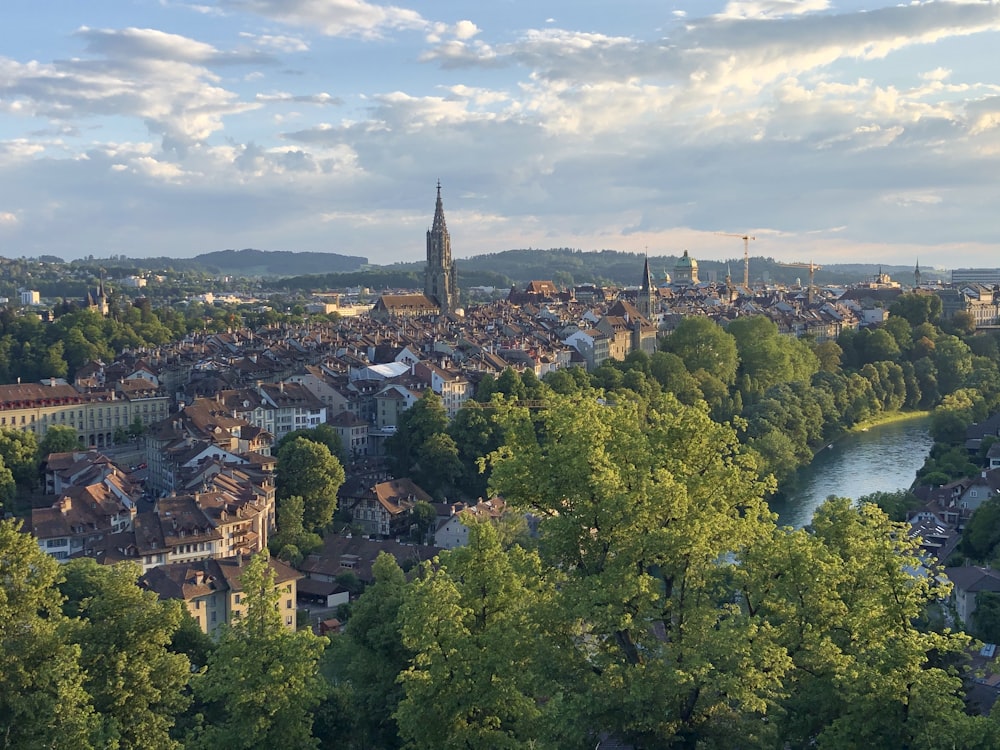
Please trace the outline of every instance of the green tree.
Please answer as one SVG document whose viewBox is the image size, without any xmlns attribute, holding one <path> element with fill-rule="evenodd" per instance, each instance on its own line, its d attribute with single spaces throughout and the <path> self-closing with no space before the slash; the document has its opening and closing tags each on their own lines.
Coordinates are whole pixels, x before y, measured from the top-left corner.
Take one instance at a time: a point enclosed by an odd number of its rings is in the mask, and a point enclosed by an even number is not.
<svg viewBox="0 0 1000 750">
<path fill-rule="evenodd" d="M 556 399 L 535 415 L 516 408 L 500 413 L 508 435 L 505 445 L 492 455 L 492 489 L 519 510 L 529 510 L 539 518 L 540 545 L 547 567 L 567 576 L 558 586 L 559 609 L 577 630 L 577 636 L 559 649 L 572 666 L 562 673 L 561 724 L 614 733 L 641 746 L 694 743 L 696 737 L 734 746 L 738 736 L 760 732 L 767 698 L 779 689 L 785 658 L 764 638 L 751 637 L 757 625 L 727 598 L 723 587 L 734 571 L 725 560 L 769 530 L 771 515 L 762 498 L 773 485 L 758 478 L 756 462 L 740 445 L 732 428 L 711 422 L 704 408 L 684 406 L 667 394 L 650 403 L 622 398 L 605 406 L 592 399 Z"/>
<path fill-rule="evenodd" d="M 819 360 L 804 342 L 794 338 L 780 335 L 775 324 L 763 316 L 740 317 L 729 323 L 726 330 L 736 341 L 740 364 L 739 371 L 740 387 L 746 401 L 747 396 L 756 397 L 774 385 L 799 381 L 807 382 L 819 369 Z"/>
<path fill-rule="evenodd" d="M 502 432 L 494 417 L 496 411 L 467 405 L 459 410 L 447 429 L 458 450 L 458 457 L 461 464 L 461 473 L 457 481 L 460 490 L 470 497 L 480 497 L 485 495 L 489 473 L 480 464 L 481 460 L 502 443 Z M 565 370 L 558 370 L 548 375 L 562 374 L 568 382 L 575 386 L 576 382 Z M 569 392 L 575 392 L 579 390 L 574 387 Z"/>
<path fill-rule="evenodd" d="M 337 505 L 337 493 L 346 478 L 343 466 L 325 445 L 300 437 L 284 445 L 278 454 L 276 490 L 279 507 L 284 499 L 296 495 L 301 497 L 304 505 L 303 522 L 307 530 L 320 530 L 329 525 Z"/>
<path fill-rule="evenodd" d="M 940 316 L 942 307 L 941 298 L 934 294 L 912 293 L 900 295 L 890 306 L 889 311 L 890 315 L 904 318 L 911 326 L 915 327 L 924 323 L 935 323 Z"/>
<path fill-rule="evenodd" d="M 898 522 L 906 521 L 907 512 L 919 508 L 923 502 L 907 489 L 900 489 L 895 491 L 879 491 L 861 496 L 857 501 L 859 505 L 866 503 L 872 503 L 878 506 L 888 517 L 891 521 Z"/>
<path fill-rule="evenodd" d="M 275 557 L 297 565 L 303 557 L 317 551 L 322 545 L 322 539 L 318 534 L 306 530 L 304 523 L 305 503 L 301 496 L 294 495 L 282 499 L 277 509 L 277 532 L 268 543 Z"/>
<path fill-rule="evenodd" d="M 392 750 L 402 745 L 394 714 L 404 693 L 398 677 L 410 663 L 413 654 L 403 643 L 401 630 L 403 623 L 399 615 L 406 591 L 405 575 L 391 555 L 382 552 L 372 566 L 373 582 L 354 604 L 349 621 L 341 638 L 334 641 L 332 648 L 333 680 L 338 687 L 344 688 L 354 725 L 357 747 L 378 748 Z"/>
<path fill-rule="evenodd" d="M 334 427 L 328 424 L 320 424 L 313 428 L 295 430 L 286 434 L 278 444 L 277 449 L 279 453 L 282 447 L 300 437 L 325 445 L 333 456 L 340 458 L 344 457 L 344 448 L 340 435 Z"/>
<path fill-rule="evenodd" d="M 471 527 L 468 545 L 442 555 L 435 563 L 426 563 L 400 610 L 403 644 L 415 655 L 400 678 L 406 694 L 395 713 L 401 734 L 412 748 L 431 750 L 478 747 L 520 748 L 540 738 L 541 695 L 549 696 L 536 669 L 535 652 L 548 642 L 535 614 L 539 601 L 552 596 L 552 586 L 541 582 L 541 560 L 517 547 L 505 553 L 491 524 L 477 524 Z"/>
<path fill-rule="evenodd" d="M 393 473 L 398 477 L 409 476 L 418 459 L 418 451 L 425 441 L 433 435 L 445 433 L 448 427 L 448 417 L 441 398 L 428 388 L 414 404 L 400 415 L 395 433 L 385 440 L 385 444 Z"/>
<path fill-rule="evenodd" d="M 681 358 L 675 354 L 661 351 L 653 354 L 650 358 L 650 371 L 652 376 L 659 384 L 662 390 L 674 394 L 681 403 L 688 405 L 693 405 L 703 397 L 698 381 L 689 371 Z"/>
<path fill-rule="evenodd" d="M 995 496 L 990 498 L 974 511 L 966 526 L 962 535 L 961 546 L 962 551 L 974 560 L 985 562 L 993 559 L 997 545 L 1000 541 L 1000 496 Z"/>
<path fill-rule="evenodd" d="M 66 747 L 90 749 L 95 720 L 90 699 L 84 687 L 84 675 L 79 665 L 80 647 L 71 640 L 72 625 L 61 612 L 62 598 L 57 587 L 62 574 L 59 563 L 41 551 L 33 538 L 19 530 L 20 522 L 0 520 L 0 686 L 0 748 L 12 750 Z"/>
<path fill-rule="evenodd" d="M 13 505 L 16 494 L 16 482 L 12 473 L 6 465 L 2 456 L 0 456 L 0 507 L 6 512 L 13 512 Z"/>
<path fill-rule="evenodd" d="M 455 440 L 448 433 L 437 433 L 428 437 L 418 448 L 415 463 L 412 468 L 412 477 L 417 484 L 431 495 L 443 499 L 449 490 L 454 487 L 462 472 L 462 465 Z"/>
<path fill-rule="evenodd" d="M 680 357 L 687 369 L 692 374 L 699 370 L 703 370 L 712 374 L 729 387 L 735 383 L 739 359 L 736 342 L 733 336 L 711 319 L 698 316 L 684 318 L 678 325 L 663 341 L 661 348 Z"/>
<path fill-rule="evenodd" d="M 44 460 L 49 454 L 56 453 L 70 452 L 76 450 L 80 447 L 77 430 L 75 428 L 59 425 L 54 425 L 49 427 L 38 446 L 38 460 Z"/>
<path fill-rule="evenodd" d="M 19 488 L 29 489 L 34 487 L 38 480 L 38 445 L 35 433 L 10 429 L 0 429 L 0 457 L 11 472 Z"/>
<path fill-rule="evenodd" d="M 173 652 L 169 648 L 182 620 L 182 604 L 177 600 L 161 601 L 155 593 L 143 590 L 136 584 L 141 571 L 138 565 L 126 562 L 104 567 L 88 557 L 67 563 L 61 590 L 68 597 L 63 608 L 79 619 L 73 638 L 81 650 L 80 663 L 86 675 L 85 685 L 100 720 L 99 746 L 132 749 L 168 750 L 181 747 L 170 735 L 176 717 L 189 703 L 186 689 L 190 673 L 190 663 L 185 655 Z"/>
<path fill-rule="evenodd" d="M 893 524 L 872 502 L 856 507 L 849 499 L 831 498 L 815 513 L 811 532 L 782 530 L 750 547 L 736 572 L 742 580 L 744 605 L 770 624 L 793 664 L 774 710 L 769 714 L 786 746 L 926 748 L 957 747 L 934 733 L 940 727 L 963 738 L 982 730 L 980 722 L 964 714 L 961 679 L 951 667 L 969 645 L 969 638 L 959 633 L 920 631 L 915 624 L 928 606 L 947 596 L 949 586 L 937 576 L 915 573 L 924 567 L 918 541 L 910 538 L 905 524 Z"/>
<path fill-rule="evenodd" d="M 313 748 L 319 745 L 312 735 L 313 710 L 324 697 L 325 687 L 317 666 L 327 641 L 307 630 L 293 632 L 286 628 L 277 606 L 280 596 L 275 584 L 275 575 L 264 552 L 251 557 L 240 578 L 245 614 L 231 626 L 224 628 L 217 647 L 209 657 L 207 671 L 193 680 L 195 697 L 203 703 L 206 723 L 196 731 L 187 744 L 191 748 L 228 748 L 239 750 L 267 747 Z"/>
</svg>

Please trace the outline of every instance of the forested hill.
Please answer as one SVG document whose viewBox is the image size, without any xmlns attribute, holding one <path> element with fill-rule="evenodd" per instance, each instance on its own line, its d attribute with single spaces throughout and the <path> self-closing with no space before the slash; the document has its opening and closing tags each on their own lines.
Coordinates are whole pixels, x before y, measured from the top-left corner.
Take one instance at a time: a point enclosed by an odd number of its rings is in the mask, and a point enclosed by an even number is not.
<svg viewBox="0 0 1000 750">
<path fill-rule="evenodd" d="M 73 266 L 110 270 L 114 268 L 126 273 L 169 269 L 245 277 L 284 278 L 286 286 L 294 288 L 360 286 L 375 288 L 420 285 L 424 267 L 423 260 L 385 265 L 370 264 L 367 258 L 333 253 L 274 251 L 244 249 L 218 251 L 187 258 L 157 258 L 135 259 L 120 256 L 102 259 L 92 257 L 72 262 Z M 535 249 L 518 249 L 455 259 L 462 287 L 521 285 L 530 280 L 551 280 L 561 287 L 587 283 L 627 286 L 640 284 L 645 255 L 609 250 L 589 251 L 567 248 Z M 913 268 L 909 266 L 870 264 L 828 264 L 815 272 L 815 283 L 836 285 L 856 283 L 883 271 L 904 285 L 912 281 Z M 750 277 L 752 282 L 807 283 L 808 269 L 783 266 L 772 257 L 750 257 Z M 729 273 L 737 284 L 743 279 L 743 257 L 718 261 L 698 259 L 701 280 L 723 281 Z M 650 268 L 657 281 L 674 272 L 678 256 L 650 256 Z M 922 269 L 926 280 L 947 276 L 931 269 Z"/>
</svg>

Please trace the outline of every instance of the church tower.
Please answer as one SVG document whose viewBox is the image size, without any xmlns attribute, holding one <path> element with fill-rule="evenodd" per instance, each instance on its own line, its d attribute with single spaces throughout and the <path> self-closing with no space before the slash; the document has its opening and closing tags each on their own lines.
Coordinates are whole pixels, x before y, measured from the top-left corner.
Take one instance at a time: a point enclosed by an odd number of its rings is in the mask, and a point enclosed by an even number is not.
<svg viewBox="0 0 1000 750">
<path fill-rule="evenodd" d="M 656 289 L 650 269 L 647 256 L 645 260 L 643 276 L 639 292 L 637 296 L 637 310 L 648 320 L 652 320 L 656 308 L 655 301 Z"/>
<path fill-rule="evenodd" d="M 425 295 L 437 303 L 442 314 L 454 313 L 458 306 L 457 274 L 452 260 L 450 239 L 445 220 L 441 195 L 441 184 L 438 180 L 436 204 L 432 227 L 426 233 L 426 249 L 427 253 L 425 275 Z"/>
<path fill-rule="evenodd" d="M 920 287 L 921 282 L 921 273 L 919 265 L 919 261 L 917 258 L 916 265 L 914 271 L 914 288 Z"/>
</svg>

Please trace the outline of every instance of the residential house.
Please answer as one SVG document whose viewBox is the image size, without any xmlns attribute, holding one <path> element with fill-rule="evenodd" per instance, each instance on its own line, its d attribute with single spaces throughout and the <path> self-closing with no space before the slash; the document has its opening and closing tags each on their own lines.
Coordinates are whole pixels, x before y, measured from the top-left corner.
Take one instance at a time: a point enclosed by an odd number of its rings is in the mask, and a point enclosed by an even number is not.
<svg viewBox="0 0 1000 750">
<path fill-rule="evenodd" d="M 409 533 L 413 508 L 417 502 L 431 502 L 432 498 L 409 478 L 402 478 L 380 482 L 368 489 L 360 498 L 356 498 L 353 507 L 353 521 L 360 525 L 368 535 L 385 537 L 397 537 Z"/>
<path fill-rule="evenodd" d="M 183 601 L 190 613 L 205 633 L 217 638 L 220 626 L 231 625 L 245 613 L 246 605 L 241 579 L 248 558 L 241 555 L 223 559 L 207 559 L 158 566 L 144 573 L 139 582 L 141 586 L 158 594 L 161 599 L 173 599 Z M 278 607 L 284 627 L 292 631 L 296 629 L 297 583 L 303 575 L 277 559 L 271 558 L 267 564 L 275 574 L 275 586 L 279 593 Z"/>
</svg>

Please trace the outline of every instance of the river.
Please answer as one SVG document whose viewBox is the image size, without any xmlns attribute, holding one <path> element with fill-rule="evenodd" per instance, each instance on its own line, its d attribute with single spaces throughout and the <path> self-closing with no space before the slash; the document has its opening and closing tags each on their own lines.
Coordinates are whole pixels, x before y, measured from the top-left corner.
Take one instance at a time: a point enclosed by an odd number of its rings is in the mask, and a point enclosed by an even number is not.
<svg viewBox="0 0 1000 750">
<path fill-rule="evenodd" d="M 893 491 L 910 487 L 933 444 L 928 432 L 929 420 L 926 416 L 872 426 L 866 431 L 849 433 L 818 453 L 809 465 L 799 470 L 785 500 L 772 502 L 772 508 L 779 516 L 779 524 L 798 528 L 811 522 L 815 510 L 830 494 L 855 499 L 875 491 Z"/>
</svg>

